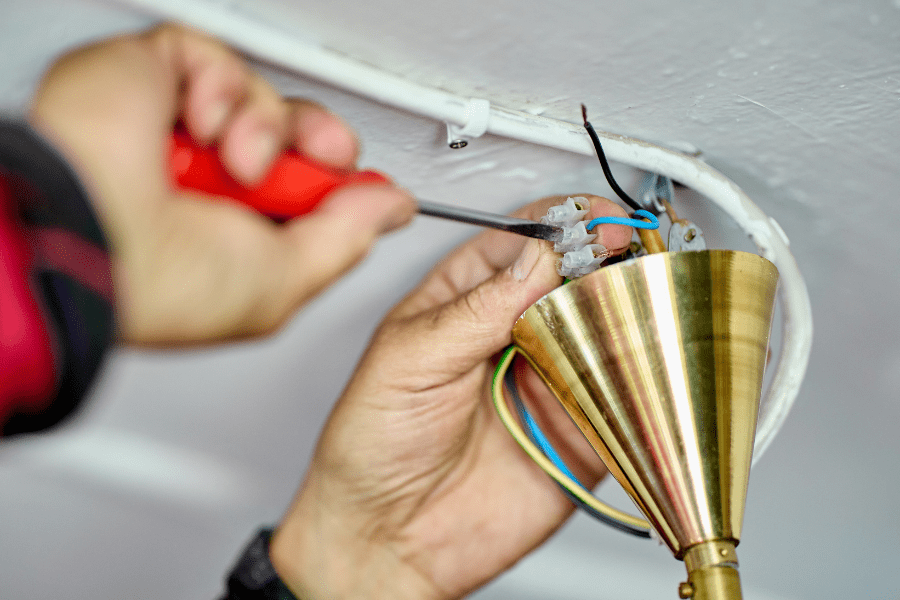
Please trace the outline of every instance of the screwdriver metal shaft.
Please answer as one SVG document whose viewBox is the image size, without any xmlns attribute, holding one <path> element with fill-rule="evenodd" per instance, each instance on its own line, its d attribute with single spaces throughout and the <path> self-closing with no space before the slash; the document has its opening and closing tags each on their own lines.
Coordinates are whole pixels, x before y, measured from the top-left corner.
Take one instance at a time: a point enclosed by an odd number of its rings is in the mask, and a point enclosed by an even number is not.
<svg viewBox="0 0 900 600">
<path fill-rule="evenodd" d="M 558 227 L 528 220 L 471 209 L 419 200 L 418 205 L 418 212 L 423 215 L 435 217 L 497 229 L 533 238 L 551 241 L 559 241 L 562 236 L 562 229 Z"/>
</svg>

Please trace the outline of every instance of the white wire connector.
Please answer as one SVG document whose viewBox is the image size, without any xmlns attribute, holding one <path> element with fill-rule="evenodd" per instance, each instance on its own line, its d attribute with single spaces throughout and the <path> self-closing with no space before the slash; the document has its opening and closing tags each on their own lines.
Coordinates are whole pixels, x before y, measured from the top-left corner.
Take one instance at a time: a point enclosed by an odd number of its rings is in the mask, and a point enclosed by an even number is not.
<svg viewBox="0 0 900 600">
<path fill-rule="evenodd" d="M 572 278 L 584 276 L 598 269 L 603 261 L 610 256 L 609 251 L 603 246 L 599 244 L 590 244 L 579 249 L 567 252 L 558 263 L 557 271 L 564 277 Z"/>
<path fill-rule="evenodd" d="M 564 204 L 551 207 L 546 215 L 540 219 L 542 223 L 561 227 L 571 227 L 583 219 L 588 212 L 588 202 L 586 198 L 582 197 L 569 197 Z"/>
<path fill-rule="evenodd" d="M 564 253 L 580 249 L 597 237 L 597 234 L 587 232 L 585 221 L 579 221 L 571 227 L 562 227 L 562 238 L 554 244 L 554 251 L 560 253 Z"/>
<path fill-rule="evenodd" d="M 540 219 L 542 223 L 562 228 L 562 238 L 554 244 L 554 251 L 564 255 L 557 263 L 557 272 L 562 276 L 569 278 L 581 277 L 598 269 L 610 253 L 605 247 L 599 244 L 590 244 L 598 235 L 587 231 L 587 222 L 582 220 L 588 213 L 588 200 L 583 197 L 568 197 L 564 204 L 551 207 L 546 215 Z"/>
</svg>

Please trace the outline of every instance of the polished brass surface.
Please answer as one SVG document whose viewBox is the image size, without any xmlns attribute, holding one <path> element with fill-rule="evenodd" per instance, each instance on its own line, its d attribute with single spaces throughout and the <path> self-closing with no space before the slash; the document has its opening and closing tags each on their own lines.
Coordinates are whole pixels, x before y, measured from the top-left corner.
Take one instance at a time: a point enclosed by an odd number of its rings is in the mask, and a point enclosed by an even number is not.
<svg viewBox="0 0 900 600">
<path fill-rule="evenodd" d="M 742 600 L 742 593 L 738 571 L 729 567 L 715 567 L 697 571 L 691 574 L 690 584 L 692 588 L 691 600 Z"/>
<path fill-rule="evenodd" d="M 530 307 L 513 327 L 513 339 L 569 413 L 614 476 L 628 492 L 678 559 L 683 558 L 687 549 L 714 540 L 739 540 L 778 272 L 770 262 L 754 254 L 713 249 L 709 251 L 654 254 L 601 269 L 553 291 Z"/>
<path fill-rule="evenodd" d="M 742 596 L 739 577 L 737 558 L 733 542 L 729 540 L 714 540 L 689 548 L 685 554 L 684 560 L 688 573 L 687 585 L 690 589 L 690 595 L 685 597 L 695 600 L 740 600 Z"/>
<path fill-rule="evenodd" d="M 684 556 L 685 565 L 689 573 L 699 569 L 714 566 L 725 566 L 738 567 L 738 562 L 734 542 L 730 540 L 711 540 L 711 541 L 699 544 L 688 549 Z"/>
</svg>

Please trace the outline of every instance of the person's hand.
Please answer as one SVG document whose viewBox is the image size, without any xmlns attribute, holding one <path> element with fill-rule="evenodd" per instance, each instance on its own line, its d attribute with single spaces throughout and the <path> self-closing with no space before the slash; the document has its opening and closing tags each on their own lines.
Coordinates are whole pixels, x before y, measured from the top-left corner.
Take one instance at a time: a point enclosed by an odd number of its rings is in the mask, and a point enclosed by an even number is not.
<svg viewBox="0 0 900 600">
<path fill-rule="evenodd" d="M 573 510 L 571 503 L 515 443 L 493 412 L 488 390 L 496 354 L 510 343 L 513 323 L 533 302 L 562 283 L 554 268 L 557 257 L 548 244 L 490 230 L 455 251 L 386 317 L 323 431 L 305 481 L 273 539 L 270 554 L 277 571 L 298 596 L 305 599 L 384 598 L 444 599 L 462 596 L 501 573 L 554 532 Z M 531 369 L 516 365 L 521 393 L 530 410 L 576 475 L 590 486 L 606 473 L 601 462 Z M 631 227 L 602 224 L 598 241 L 619 254 L 631 240 Z M 625 216 L 625 212 L 608 200 L 590 196 L 592 217 L 608 215 Z M 565 197 L 544 199 L 520 211 L 517 216 L 537 219 Z"/>
<path fill-rule="evenodd" d="M 61 150 L 84 182 L 111 244 L 119 335 L 127 342 L 143 344 L 201 343 L 261 334 L 279 327 L 302 304 L 363 258 L 378 236 L 406 223 L 413 216 L 414 203 L 407 193 L 389 185 L 369 185 L 337 190 L 310 215 L 280 226 L 236 203 L 203 199 L 198 194 L 173 192 L 169 172 L 169 142 L 175 123 L 181 119 L 196 141 L 219 145 L 223 165 L 239 180 L 249 185 L 262 179 L 277 154 L 290 146 L 325 164 L 352 170 L 358 151 L 356 138 L 341 120 L 310 101 L 287 102 L 240 58 L 218 42 L 182 27 L 165 25 L 140 35 L 117 38 L 63 56 L 49 71 L 35 97 L 30 116 L 32 123 Z"/>
</svg>

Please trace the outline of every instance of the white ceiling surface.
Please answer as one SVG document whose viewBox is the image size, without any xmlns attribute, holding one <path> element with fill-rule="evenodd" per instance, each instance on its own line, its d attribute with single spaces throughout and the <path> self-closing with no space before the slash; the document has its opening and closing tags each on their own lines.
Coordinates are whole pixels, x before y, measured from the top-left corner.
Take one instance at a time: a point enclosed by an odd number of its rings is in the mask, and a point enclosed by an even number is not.
<svg viewBox="0 0 900 600">
<path fill-rule="evenodd" d="M 894 598 L 899 587 L 900 519 L 896 518 L 900 361 L 896 235 L 886 211 L 900 188 L 900 0 L 852 2 L 643 2 L 481 2 L 312 0 L 301 3 L 247 0 L 219 5 L 413 79 L 505 106 L 576 121 L 578 102 L 586 102 L 596 127 L 654 140 L 692 142 L 786 230 L 811 293 L 816 329 L 808 376 L 785 427 L 752 475 L 740 555 L 747 599 Z M 299 481 L 319 427 L 380 315 L 446 251 L 473 232 L 469 227 L 423 220 L 383 242 L 362 267 L 296 318 L 281 335 L 261 343 L 196 353 L 117 352 L 95 394 L 89 411 L 64 431 L 5 446 L 0 453 L 0 595 L 4 598 L 214 598 L 226 568 L 254 527 L 277 518 Z M 364 163 L 383 169 L 425 198 L 504 210 L 549 192 L 608 191 L 593 160 L 488 136 L 457 152 L 446 148 L 442 126 L 288 74 L 269 72 L 286 92 L 315 96 L 345 116 L 365 141 Z M 684 568 L 660 548 L 577 517 L 554 541 L 480 594 L 480 598 L 673 598 Z M 0 0 L 0 107 L 20 108 L 52 55 L 78 42 L 148 22 L 114 5 L 84 2 Z M 612 483 L 600 493 L 628 506 Z M 680 196 L 683 211 L 702 214 L 690 197 Z M 736 229 L 727 225 L 710 235 L 734 239 Z M 622 180 L 633 185 L 634 173 L 620 167 Z"/>
</svg>

